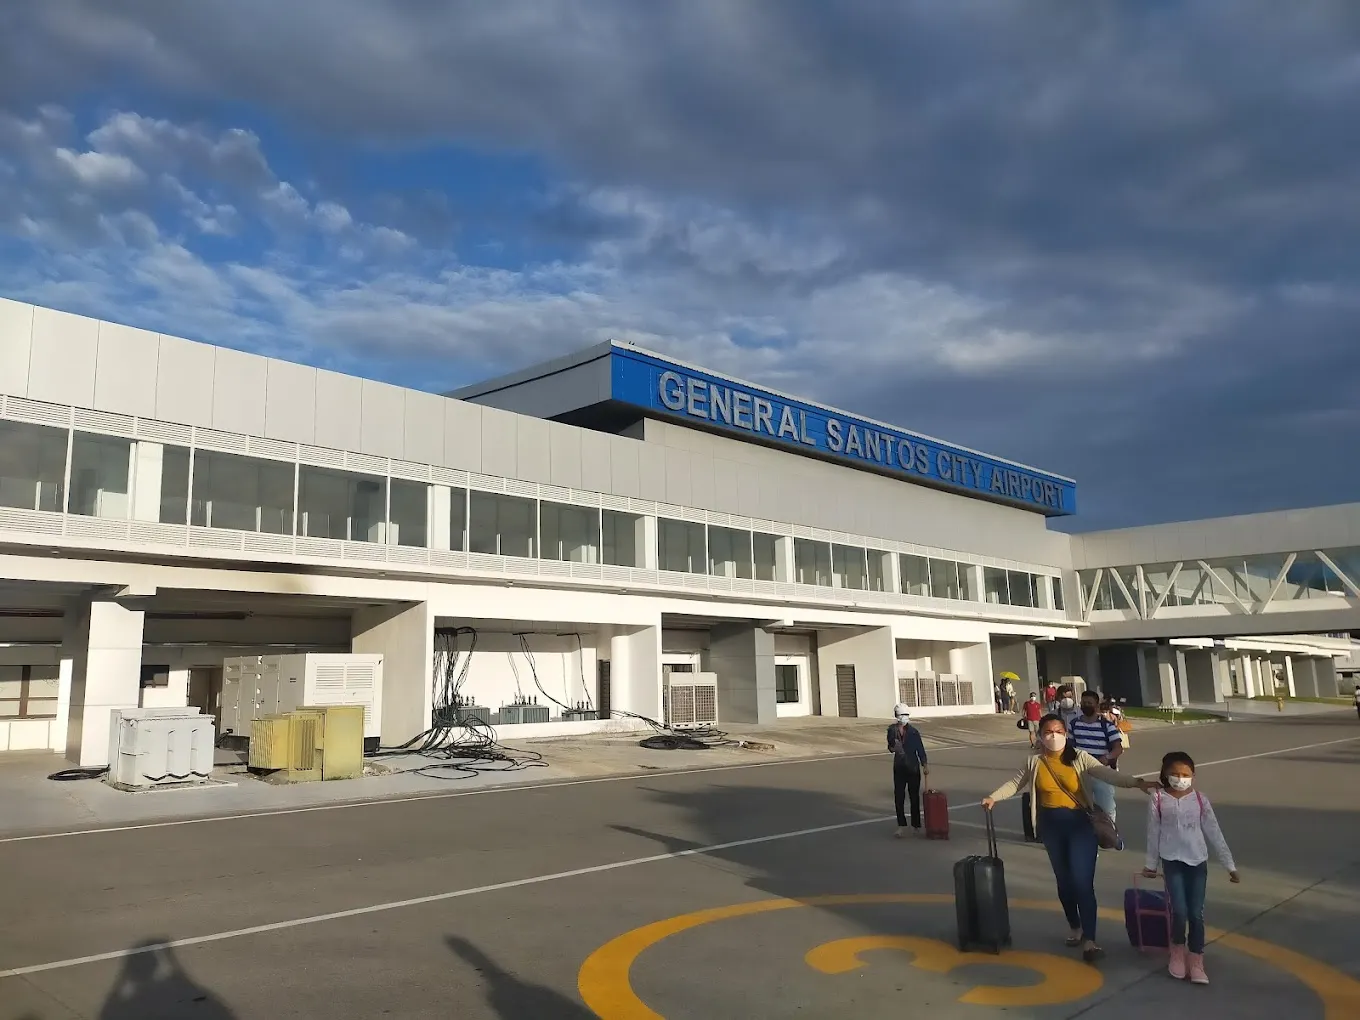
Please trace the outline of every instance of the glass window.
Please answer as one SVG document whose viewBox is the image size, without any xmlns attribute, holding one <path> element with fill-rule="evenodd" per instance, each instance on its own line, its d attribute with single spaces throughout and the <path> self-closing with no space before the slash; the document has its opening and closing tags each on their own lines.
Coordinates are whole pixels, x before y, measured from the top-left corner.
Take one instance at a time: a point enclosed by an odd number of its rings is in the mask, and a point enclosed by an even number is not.
<svg viewBox="0 0 1360 1020">
<path fill-rule="evenodd" d="M 949 599 L 960 599 L 966 597 L 960 585 L 959 575 L 963 572 L 955 561 L 931 558 L 929 564 L 931 587 L 931 595 L 936 598 Z"/>
<path fill-rule="evenodd" d="M 450 489 L 450 549 L 456 551 L 467 551 L 467 543 L 468 492 L 465 488 L 455 487 Z"/>
<path fill-rule="evenodd" d="M 158 520 L 162 523 L 182 525 L 188 523 L 188 508 L 190 465 L 190 451 L 186 448 L 175 446 L 164 446 L 162 456 Z"/>
<path fill-rule="evenodd" d="M 707 572 L 707 565 L 704 526 L 700 524 L 659 518 L 657 522 L 658 538 L 658 569 L 678 572 L 702 574 Z"/>
<path fill-rule="evenodd" d="M 66 460 L 67 430 L 18 422 L 0 421 L 0 506 L 55 512 L 63 511 Z"/>
<path fill-rule="evenodd" d="M 112 519 L 128 519 L 130 509 L 129 486 L 132 440 L 77 432 L 74 436 L 72 448 L 70 513 Z"/>
<path fill-rule="evenodd" d="M 1007 583 L 1009 591 L 1011 605 L 1032 608 L 1038 606 L 1038 595 L 1035 575 L 1020 571 L 1007 571 Z"/>
<path fill-rule="evenodd" d="M 869 590 L 880 592 L 890 591 L 891 581 L 891 554 L 882 550 L 868 549 L 867 553 L 868 573 L 868 586 Z"/>
<path fill-rule="evenodd" d="M 602 515 L 602 544 L 603 562 L 612 565 L 632 567 L 641 566 L 643 561 L 641 553 L 644 544 L 645 524 L 641 515 L 609 510 L 603 510 Z"/>
<path fill-rule="evenodd" d="M 1003 569 L 983 566 L 983 576 L 985 599 L 986 603 L 1005 605 L 1010 603 L 1007 579 L 1007 572 Z"/>
<path fill-rule="evenodd" d="M 929 563 L 928 558 L 909 554 L 899 554 L 899 566 L 901 574 L 901 587 L 903 593 L 916 596 L 927 596 L 931 594 Z"/>
<path fill-rule="evenodd" d="M 298 499 L 301 535 L 359 542 L 384 542 L 386 514 L 386 479 L 303 466 L 300 470 Z"/>
<path fill-rule="evenodd" d="M 974 588 L 974 567 L 966 563 L 956 563 L 958 586 L 958 593 L 957 598 L 961 600 L 976 600 L 976 595 Z"/>
<path fill-rule="evenodd" d="M 766 581 L 782 580 L 778 570 L 778 550 L 779 540 L 777 536 L 763 533 L 753 533 L 754 575 L 756 579 Z"/>
<path fill-rule="evenodd" d="M 429 486 L 418 482 L 392 479 L 389 483 L 391 487 L 388 535 L 388 544 L 416 547 L 427 546 L 429 498 Z"/>
<path fill-rule="evenodd" d="M 752 536 L 750 532 L 727 528 L 710 526 L 708 530 L 709 562 L 709 572 L 715 576 L 748 579 L 752 577 Z"/>
<path fill-rule="evenodd" d="M 832 586 L 831 553 L 829 544 L 817 541 L 804 539 L 795 539 L 794 543 L 795 579 L 800 584 Z"/>
<path fill-rule="evenodd" d="M 1054 610 L 1065 611 L 1065 605 L 1062 579 L 1059 577 L 1051 577 L 1050 580 L 1052 588 L 1052 598 Z"/>
<path fill-rule="evenodd" d="M 0 665 L 0 720 L 6 721 L 18 719 L 53 719 L 57 717 L 59 683 L 57 665 Z"/>
<path fill-rule="evenodd" d="M 832 544 L 832 564 L 834 584 L 838 587 L 850 589 L 863 590 L 867 589 L 867 576 L 866 553 L 863 548 Z"/>
<path fill-rule="evenodd" d="M 564 504 L 541 502 L 539 506 L 541 540 L 540 557 L 546 559 L 585 563 L 598 563 L 600 559 L 600 511 L 596 509 Z"/>
<path fill-rule="evenodd" d="M 470 494 L 469 548 L 470 552 L 532 558 L 535 554 L 537 530 L 536 501 L 524 498 L 474 491 Z"/>
<path fill-rule="evenodd" d="M 293 534 L 294 466 L 285 463 L 198 450 L 194 454 L 192 503 L 189 522 L 195 526 L 277 534 Z"/>
<path fill-rule="evenodd" d="M 799 681 L 799 669 L 797 665 L 791 664 L 777 664 L 775 668 L 776 690 L 776 704 L 795 704 L 800 700 Z"/>
</svg>

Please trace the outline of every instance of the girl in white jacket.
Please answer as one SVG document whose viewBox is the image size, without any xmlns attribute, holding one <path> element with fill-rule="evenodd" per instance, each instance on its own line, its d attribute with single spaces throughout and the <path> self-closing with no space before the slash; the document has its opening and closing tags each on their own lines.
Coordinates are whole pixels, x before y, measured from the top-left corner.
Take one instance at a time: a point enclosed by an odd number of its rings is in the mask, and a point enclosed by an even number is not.
<svg viewBox="0 0 1360 1020">
<path fill-rule="evenodd" d="M 1146 878 L 1164 874 L 1172 915 L 1172 935 L 1168 971 L 1174 979 L 1188 978 L 1196 984 L 1208 984 L 1203 958 L 1205 943 L 1204 911 L 1210 846 L 1235 884 L 1241 879 L 1210 802 L 1194 788 L 1195 763 L 1186 752 L 1171 752 L 1164 756 L 1161 769 L 1161 788 L 1152 795 L 1148 808 Z"/>
</svg>

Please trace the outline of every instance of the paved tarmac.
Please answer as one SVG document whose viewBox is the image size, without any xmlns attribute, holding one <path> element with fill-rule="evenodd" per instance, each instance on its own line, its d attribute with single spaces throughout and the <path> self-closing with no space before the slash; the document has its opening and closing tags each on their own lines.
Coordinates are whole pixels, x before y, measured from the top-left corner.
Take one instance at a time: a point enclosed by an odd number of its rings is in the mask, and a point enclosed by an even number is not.
<svg viewBox="0 0 1360 1020">
<path fill-rule="evenodd" d="M 1244 877 L 1235 887 L 1216 869 L 1210 883 L 1210 988 L 1195 988 L 1166 978 L 1161 959 L 1130 950 L 1117 917 L 1123 890 L 1142 857 L 1145 802 L 1138 793 L 1120 794 L 1121 821 L 1132 850 L 1101 855 L 1098 893 L 1112 917 L 1101 931 L 1110 958 L 1096 971 L 1072 960 L 1043 851 L 1017 842 L 1003 844 L 1017 944 L 1012 955 L 962 958 L 953 951 L 952 862 L 982 846 L 978 800 L 1022 762 L 1024 746 L 958 747 L 934 752 L 932 780 L 952 797 L 954 829 L 950 842 L 892 840 L 887 757 L 788 762 L 704 773 L 653 773 L 614 781 L 338 807 L 331 810 L 142 827 L 66 836 L 0 839 L 5 924 L 0 932 L 0 1020 L 325 1017 L 329 1020 L 378 1018 L 746 1018 L 928 1015 L 948 1020 L 997 1014 L 1028 1018 L 1218 1017 L 1356 1020 L 1360 1009 L 1360 729 L 1351 713 L 1144 731 L 1128 755 L 1134 771 L 1153 769 L 1168 748 L 1188 749 L 1203 764 L 1201 787 L 1214 801 Z M 997 809 L 1005 830 L 1019 829 L 1018 802 Z"/>
</svg>

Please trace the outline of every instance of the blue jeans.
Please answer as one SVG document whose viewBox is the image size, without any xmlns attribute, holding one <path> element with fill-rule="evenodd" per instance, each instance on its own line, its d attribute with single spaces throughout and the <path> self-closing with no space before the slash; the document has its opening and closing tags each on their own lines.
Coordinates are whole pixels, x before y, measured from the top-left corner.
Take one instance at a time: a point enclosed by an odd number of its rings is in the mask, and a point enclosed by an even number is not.
<svg viewBox="0 0 1360 1020">
<path fill-rule="evenodd" d="M 1097 836 L 1086 813 L 1077 809 L 1041 807 L 1038 812 L 1041 838 L 1047 851 L 1057 884 L 1058 895 L 1070 928 L 1081 930 L 1083 939 L 1095 941 L 1098 910 L 1094 884 L 1098 846 Z"/>
<path fill-rule="evenodd" d="M 1188 952 L 1195 954 L 1203 953 L 1205 945 L 1205 931 L 1204 914 L 1207 886 L 1208 864 L 1189 865 L 1183 862 L 1163 859 L 1162 864 L 1172 915 L 1172 944 L 1177 945 L 1186 945 L 1188 928 Z"/>
</svg>

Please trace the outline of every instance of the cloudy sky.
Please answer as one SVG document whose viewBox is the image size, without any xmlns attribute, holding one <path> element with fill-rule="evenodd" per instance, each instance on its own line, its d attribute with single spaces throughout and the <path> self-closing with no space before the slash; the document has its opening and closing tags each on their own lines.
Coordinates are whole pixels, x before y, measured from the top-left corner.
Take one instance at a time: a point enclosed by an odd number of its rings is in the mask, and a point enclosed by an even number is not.
<svg viewBox="0 0 1360 1020">
<path fill-rule="evenodd" d="M 435 4 L 406 0 L 9 0 L 0 7 L 0 294 L 437 391 L 613 337 L 1065 474 L 1082 484 L 1082 529 L 1360 499 L 1360 127 L 1360 5 L 1351 0 L 1145 0 L 1139 3 L 939 0 L 512 0 Z"/>
</svg>

